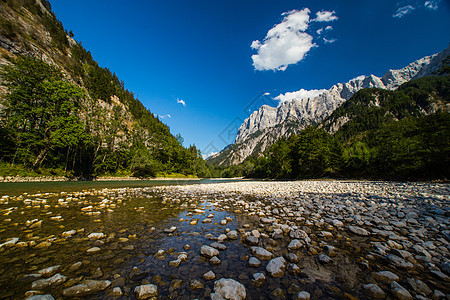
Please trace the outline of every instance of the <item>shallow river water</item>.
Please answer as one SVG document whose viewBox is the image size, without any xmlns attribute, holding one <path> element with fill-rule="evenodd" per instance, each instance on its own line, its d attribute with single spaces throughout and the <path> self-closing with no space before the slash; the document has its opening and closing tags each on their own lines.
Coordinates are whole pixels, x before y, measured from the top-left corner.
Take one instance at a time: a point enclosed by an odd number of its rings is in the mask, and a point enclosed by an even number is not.
<svg viewBox="0 0 450 300">
<path fill-rule="evenodd" d="M 218 278 L 232 278 L 245 286 L 247 299 L 297 299 L 299 291 L 308 291 L 313 299 L 364 299 L 373 297 L 363 285 L 375 282 L 373 272 L 391 271 L 399 276 L 406 288 L 408 278 L 420 278 L 445 295 L 449 290 L 445 277 L 426 281 L 429 277 L 422 263 L 414 264 L 414 268 L 405 268 L 390 264 L 382 257 L 370 252 L 374 244 L 395 240 L 400 252 L 408 246 L 405 240 L 372 233 L 370 239 L 361 234 L 350 234 L 339 225 L 331 226 L 329 220 L 320 223 L 314 214 L 299 214 L 285 210 L 286 214 L 279 212 L 275 205 L 269 203 L 263 204 L 262 196 L 230 191 L 208 193 L 205 185 L 174 189 L 157 185 L 190 184 L 194 182 L 111 182 L 107 183 L 78 183 L 6 184 L 0 187 L 0 278 L 0 298 L 22 299 L 39 294 L 50 294 L 56 299 L 62 299 L 66 289 L 89 280 L 110 281 L 106 288 L 81 294 L 82 299 L 136 299 L 135 287 L 146 284 L 153 284 L 158 287 L 157 299 L 209 299 Z M 269 259 L 260 259 L 261 266 L 249 267 L 249 258 L 254 255 L 251 244 L 261 247 L 271 252 L 274 257 L 284 257 L 288 260 L 284 276 L 270 276 L 266 270 Z M 288 249 L 294 229 L 302 228 L 307 236 L 300 249 Z M 221 248 L 218 262 L 211 261 L 209 257 L 201 255 L 201 246 L 214 244 L 214 248 Z M 448 241 L 434 233 L 435 243 L 439 250 L 431 253 L 446 254 L 441 260 L 448 262 Z M 384 297 L 392 298 L 392 286 L 380 281 L 379 286 L 388 293 Z M 322 197 L 332 202 L 334 195 L 311 194 L 307 196 L 313 200 Z M 251 234 L 260 237 L 254 244 L 245 239 Z M 60 279 L 56 282 L 35 284 L 47 278 Z M 256 280 L 254 273 L 264 273 L 266 280 Z M 404 227 L 390 229 L 405 236 Z M 210 270 L 215 274 L 214 280 L 203 276 Z M 383 200 L 383 195 L 373 195 L 373 201 Z M 443 208 L 448 210 L 448 194 L 446 194 Z M 252 210 L 253 206 L 262 208 L 263 213 Z M 414 258 L 408 259 L 408 254 L 403 253 L 408 261 L 417 262 Z M 310 208 L 313 213 L 322 214 L 319 207 L 315 212 Z M 340 217 L 344 223 L 354 222 Z M 409 288 L 413 295 L 421 295 Z M 424 298 L 433 296 L 424 292 Z M 449 218 L 445 210 L 442 217 Z M 364 222 L 356 223 L 365 228 Z M 355 195 L 347 194 L 350 200 Z M 258 229 L 258 233 L 249 233 Z M 448 193 L 448 186 L 443 191 Z"/>
</svg>

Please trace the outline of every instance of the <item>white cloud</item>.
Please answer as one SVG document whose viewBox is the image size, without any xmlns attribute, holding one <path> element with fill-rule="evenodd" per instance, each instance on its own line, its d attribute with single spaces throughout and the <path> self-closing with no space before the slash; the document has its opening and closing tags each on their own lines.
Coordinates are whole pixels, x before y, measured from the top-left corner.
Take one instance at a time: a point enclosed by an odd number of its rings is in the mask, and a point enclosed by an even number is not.
<svg viewBox="0 0 450 300">
<path fill-rule="evenodd" d="M 335 42 L 338 40 L 336 39 L 331 39 L 323 38 L 323 40 L 326 44 L 330 44 Z"/>
<path fill-rule="evenodd" d="M 303 59 L 308 51 L 316 45 L 312 42 L 314 37 L 305 32 L 308 27 L 310 10 L 307 8 L 300 10 L 293 10 L 283 14 L 284 18 L 281 23 L 275 25 L 267 34 L 263 41 L 256 40 L 251 43 L 251 48 L 257 50 L 257 54 L 252 55 L 253 65 L 255 69 L 260 71 L 265 70 L 286 70 L 287 66 L 291 64 L 295 64 Z"/>
<path fill-rule="evenodd" d="M 393 15 L 394 18 L 402 18 L 406 15 L 411 13 L 414 9 L 415 11 L 415 7 L 411 6 L 412 5 L 409 5 L 405 6 L 399 7 Z"/>
<path fill-rule="evenodd" d="M 321 11 L 316 13 L 316 18 L 310 21 L 323 22 L 328 22 L 336 20 L 338 20 L 338 18 L 335 14 L 335 11 Z"/>
<path fill-rule="evenodd" d="M 309 20 L 311 11 L 307 8 L 300 10 L 292 10 L 281 15 L 284 17 L 281 23 L 274 25 L 267 33 L 263 41 L 255 40 L 251 43 L 251 48 L 256 50 L 257 54 L 252 55 L 253 65 L 256 70 L 261 71 L 265 70 L 284 71 L 289 65 L 297 63 L 304 59 L 306 55 L 312 48 L 317 46 L 313 41 L 313 36 L 306 32 L 308 30 L 310 22 L 330 22 L 338 19 L 334 11 L 321 11 L 316 13 L 316 19 Z M 321 28 L 315 32 L 319 35 L 325 30 L 331 30 L 332 26 L 327 26 L 325 29 Z"/>
<path fill-rule="evenodd" d="M 177 103 L 179 104 L 183 104 L 181 105 L 186 106 L 186 104 L 184 100 L 177 98 Z"/>
<path fill-rule="evenodd" d="M 271 94 L 268 92 L 264 93 L 263 96 L 266 96 Z"/>
<path fill-rule="evenodd" d="M 159 118 L 163 119 L 167 118 L 171 118 L 171 115 L 170 114 L 167 114 L 163 115 L 158 115 Z"/>
<path fill-rule="evenodd" d="M 440 0 L 431 0 L 429 1 L 425 1 L 424 6 L 429 9 L 436 10 L 438 9 L 438 2 L 439 4 Z"/>
<path fill-rule="evenodd" d="M 313 98 L 321 94 L 326 91 L 325 89 L 315 90 L 310 90 L 300 89 L 302 90 L 292 92 L 288 92 L 284 94 L 281 94 L 273 99 L 278 100 L 279 100 L 280 104 L 284 102 L 294 100 L 294 99 L 299 100 L 310 98 Z"/>
<path fill-rule="evenodd" d="M 324 29 L 326 30 L 329 31 L 327 30 L 331 30 L 334 28 L 332 26 L 328 26 Z"/>
<path fill-rule="evenodd" d="M 210 157 L 219 153 L 220 152 L 212 152 L 209 154 L 202 154 L 203 159 L 206 159 Z"/>
</svg>

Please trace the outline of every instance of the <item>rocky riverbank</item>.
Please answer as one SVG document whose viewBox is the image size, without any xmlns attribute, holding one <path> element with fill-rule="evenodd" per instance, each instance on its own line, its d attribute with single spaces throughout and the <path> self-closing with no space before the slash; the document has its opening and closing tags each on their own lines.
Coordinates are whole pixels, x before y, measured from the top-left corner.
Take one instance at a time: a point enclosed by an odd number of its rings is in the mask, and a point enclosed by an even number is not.
<svg viewBox="0 0 450 300">
<path fill-rule="evenodd" d="M 156 187 L 94 190 L 80 192 L 10 196 L 0 196 L 1 213 L 0 226 L 0 284 L 10 288 L 0 290 L 4 298 L 48 299 L 80 296 L 90 299 L 102 298 L 173 299 L 448 299 L 450 295 L 449 219 L 450 185 L 443 184 L 332 181 L 300 181 L 296 182 L 237 182 Z"/>
</svg>

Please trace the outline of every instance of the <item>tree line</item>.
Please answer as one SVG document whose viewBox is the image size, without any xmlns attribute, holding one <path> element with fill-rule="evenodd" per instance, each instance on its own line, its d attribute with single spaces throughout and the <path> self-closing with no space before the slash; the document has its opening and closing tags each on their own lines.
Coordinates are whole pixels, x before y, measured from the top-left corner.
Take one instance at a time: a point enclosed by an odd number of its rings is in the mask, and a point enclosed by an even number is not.
<svg viewBox="0 0 450 300">
<path fill-rule="evenodd" d="M 359 178 L 401 180 L 444 179 L 449 178 L 450 144 L 450 118 L 447 107 L 450 99 L 450 76 L 432 77 L 414 80 L 403 85 L 396 91 L 390 91 L 378 89 L 365 89 L 358 92 L 323 122 L 315 126 L 309 126 L 299 133 L 279 140 L 270 147 L 260 156 L 252 156 L 242 163 L 224 170 L 223 174 L 232 177 L 242 176 L 255 178 L 296 179 L 328 177 L 339 178 Z M 349 121 L 332 134 L 330 128 L 341 117 L 348 117 Z"/>
</svg>

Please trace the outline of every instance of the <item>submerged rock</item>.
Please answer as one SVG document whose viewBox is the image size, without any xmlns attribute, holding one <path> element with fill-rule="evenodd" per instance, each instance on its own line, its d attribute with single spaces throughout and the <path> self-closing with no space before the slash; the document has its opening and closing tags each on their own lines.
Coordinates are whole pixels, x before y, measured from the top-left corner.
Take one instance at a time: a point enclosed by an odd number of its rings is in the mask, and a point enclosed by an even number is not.
<svg viewBox="0 0 450 300">
<path fill-rule="evenodd" d="M 68 288 L 63 291 L 63 295 L 66 297 L 75 297 L 84 296 L 97 293 L 104 290 L 112 284 L 109 280 L 85 280 L 85 281 L 77 285 Z"/>
<path fill-rule="evenodd" d="M 265 249 L 260 247 L 251 247 L 251 251 L 254 256 L 261 260 L 270 260 L 273 256 L 273 254 Z"/>
<path fill-rule="evenodd" d="M 144 284 L 146 285 L 142 285 L 135 287 L 134 291 L 134 295 L 135 295 L 137 299 L 146 299 L 157 296 L 158 294 L 158 288 L 156 285 L 152 284 Z"/>
<path fill-rule="evenodd" d="M 46 295 L 35 295 L 28 298 L 26 299 L 29 300 L 55 300 L 55 299 L 52 295 L 48 294 L 44 294 Z"/>
<path fill-rule="evenodd" d="M 64 283 L 67 279 L 67 277 L 58 273 L 51 277 L 44 279 L 40 279 L 32 283 L 32 284 L 31 288 L 37 290 L 41 290 L 46 288 L 50 286 L 55 286 Z"/>
<path fill-rule="evenodd" d="M 200 251 L 201 255 L 208 257 L 212 257 L 217 256 L 219 255 L 219 251 L 216 249 L 212 247 L 205 245 L 203 245 Z"/>
</svg>

